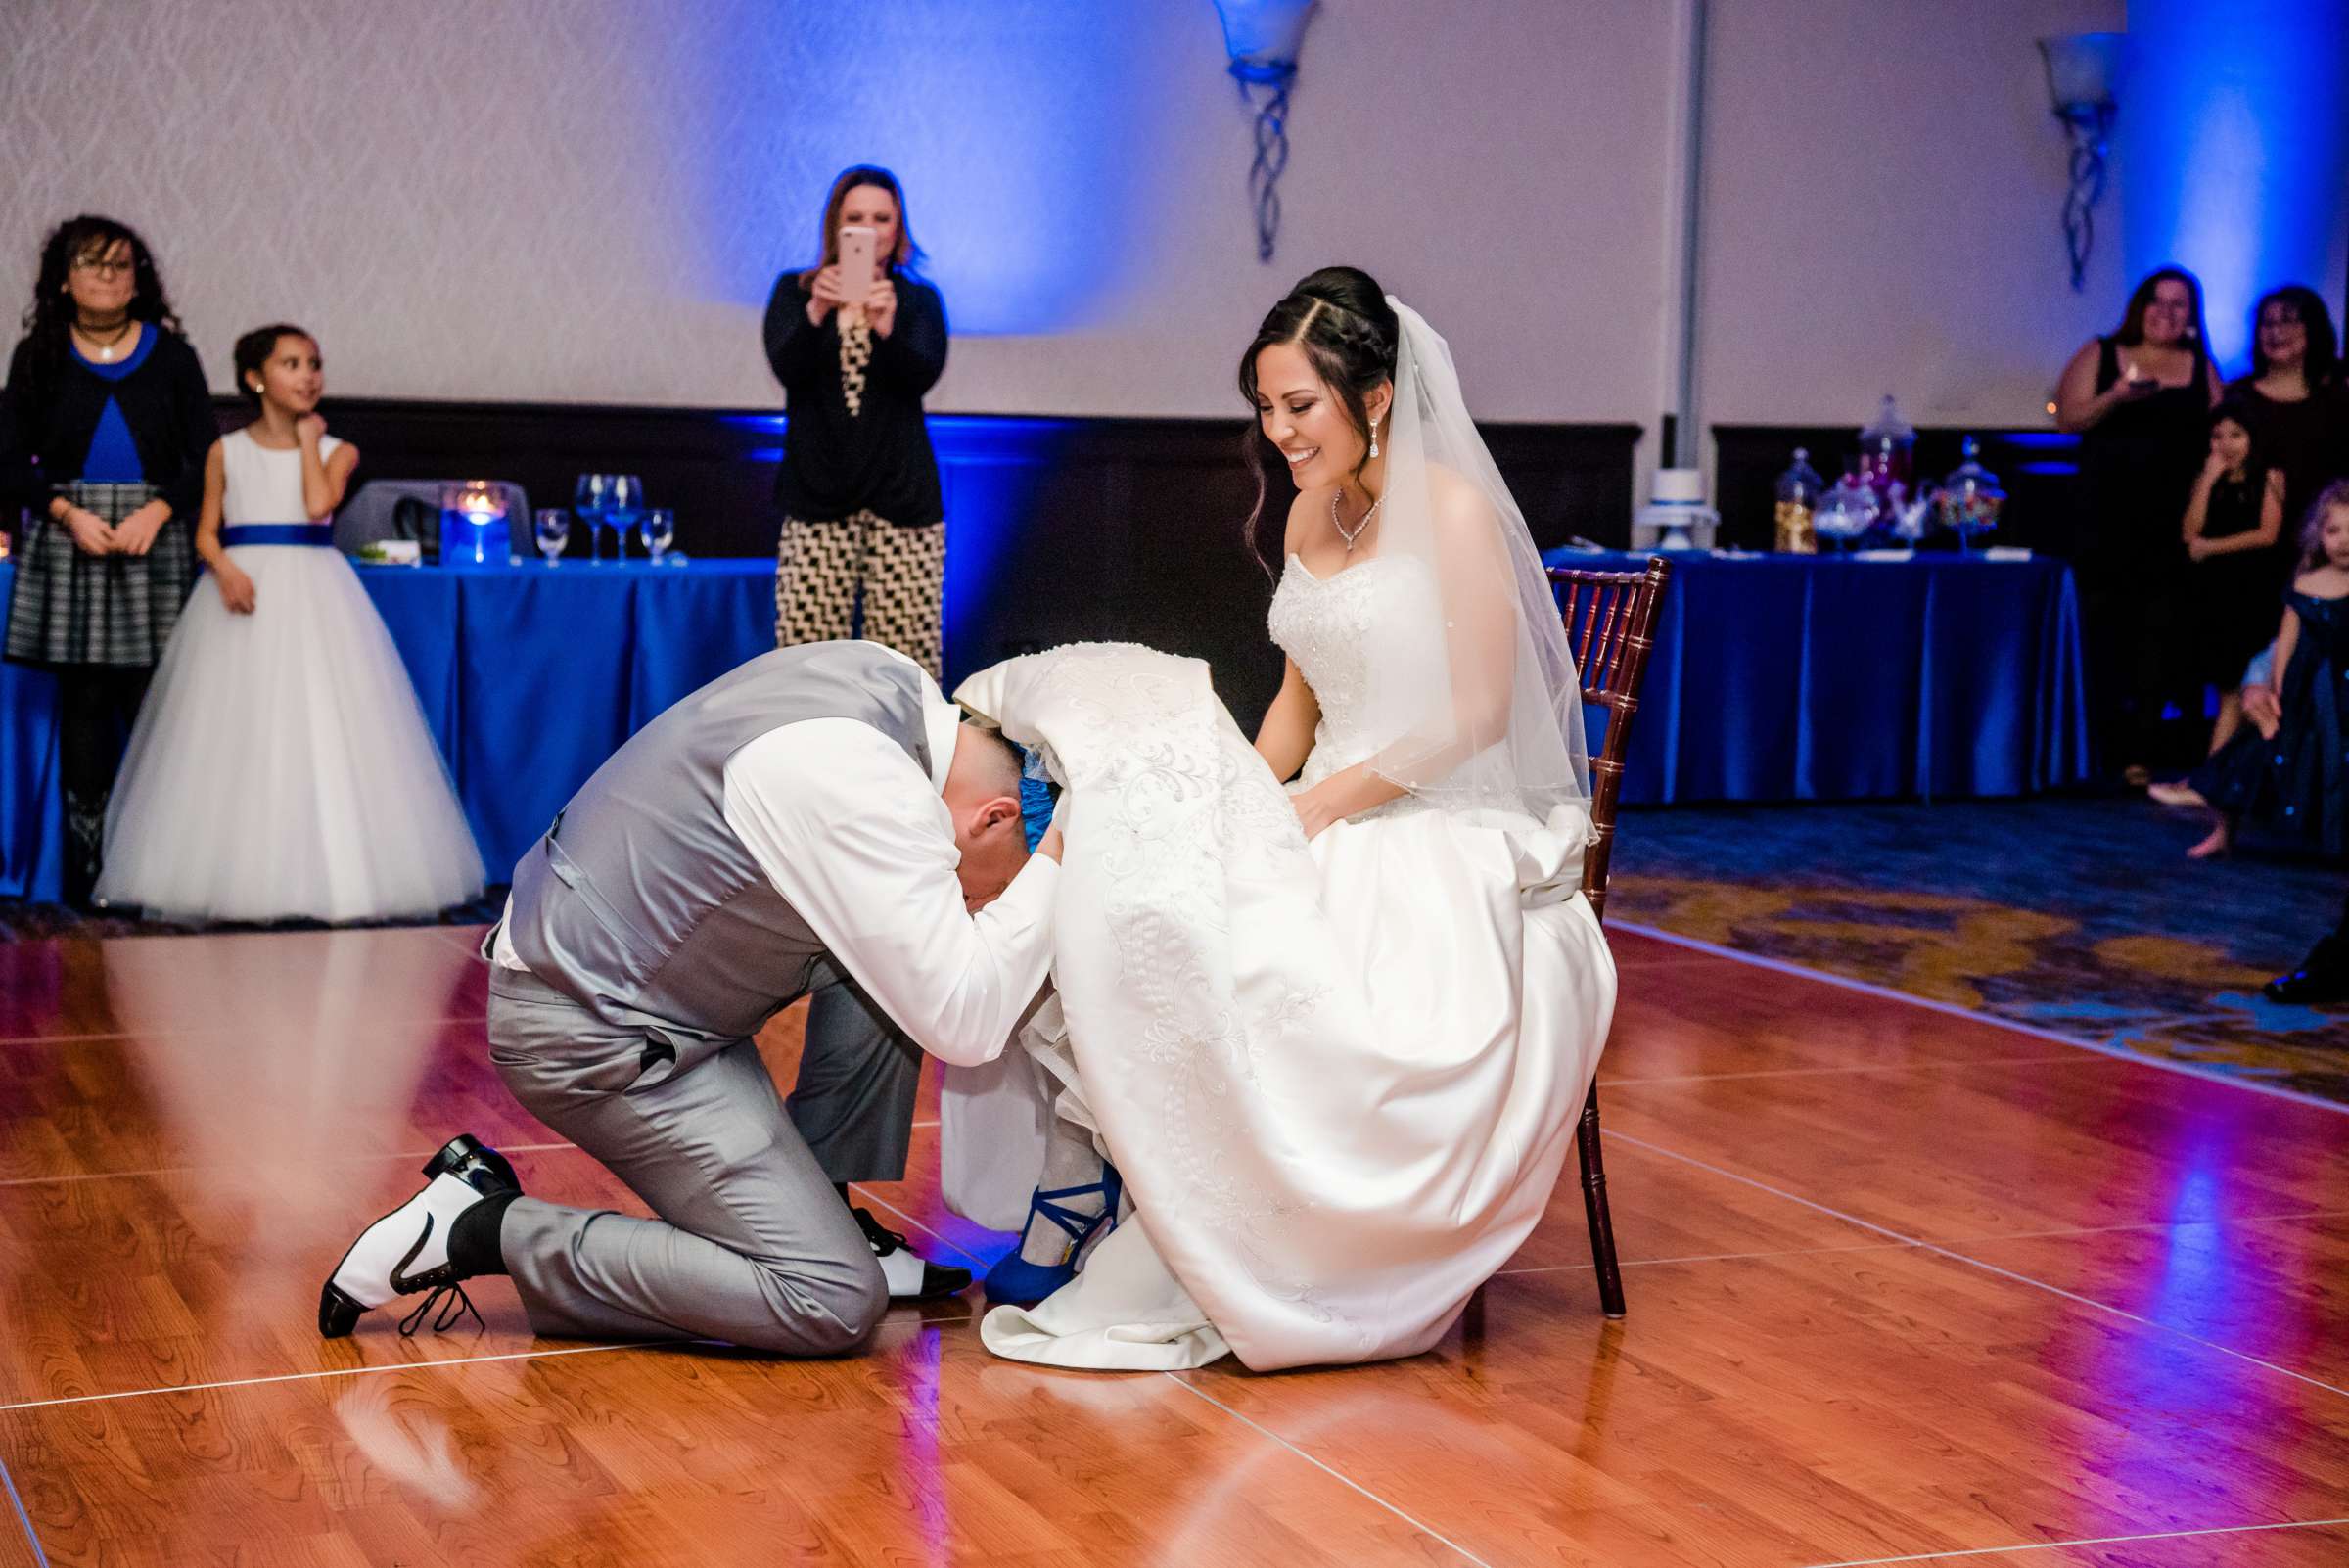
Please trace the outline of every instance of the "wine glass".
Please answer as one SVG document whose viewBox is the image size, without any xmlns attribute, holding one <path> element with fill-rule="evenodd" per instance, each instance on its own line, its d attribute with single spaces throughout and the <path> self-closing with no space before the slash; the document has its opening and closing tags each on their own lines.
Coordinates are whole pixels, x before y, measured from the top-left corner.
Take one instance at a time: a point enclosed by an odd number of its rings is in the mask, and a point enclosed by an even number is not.
<svg viewBox="0 0 2349 1568">
<path fill-rule="evenodd" d="M 583 474 L 578 477 L 575 489 L 575 512 L 589 527 L 591 564 L 601 564 L 601 532 L 610 496 L 612 476 L 604 474 Z"/>
<path fill-rule="evenodd" d="M 637 476 L 617 474 L 608 477 L 610 484 L 606 501 L 606 520 L 614 526 L 618 537 L 617 554 L 619 559 L 624 561 L 626 557 L 626 536 L 644 515 L 645 501 L 642 480 Z"/>
<path fill-rule="evenodd" d="M 643 513 L 640 525 L 640 536 L 652 563 L 657 566 L 662 564 L 673 540 L 674 529 L 673 509 L 666 508 L 651 508 Z"/>
<path fill-rule="evenodd" d="M 536 545 L 549 568 L 557 566 L 567 544 L 570 530 L 570 514 L 561 508 L 542 508 L 535 511 L 534 533 Z"/>
</svg>

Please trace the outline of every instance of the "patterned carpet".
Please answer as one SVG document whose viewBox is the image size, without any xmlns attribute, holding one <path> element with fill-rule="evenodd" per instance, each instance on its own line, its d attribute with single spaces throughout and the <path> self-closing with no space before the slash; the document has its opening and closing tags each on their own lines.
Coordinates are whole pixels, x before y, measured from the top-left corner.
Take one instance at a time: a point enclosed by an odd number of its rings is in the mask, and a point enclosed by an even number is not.
<svg viewBox="0 0 2349 1568">
<path fill-rule="evenodd" d="M 1933 805 L 1680 807 L 1626 810 L 1620 828 L 1608 917 L 1881 986 L 2156 1059 L 2236 1077 L 2349 1106 L 2349 1008 L 2280 1007 L 2257 994 L 2267 978 L 2297 963 L 2312 942 L 2337 920 L 2349 873 L 2318 863 L 2242 853 L 2215 862 L 2189 862 L 2182 853 L 2202 831 L 2198 819 L 2168 813 L 2135 798 Z"/>
</svg>

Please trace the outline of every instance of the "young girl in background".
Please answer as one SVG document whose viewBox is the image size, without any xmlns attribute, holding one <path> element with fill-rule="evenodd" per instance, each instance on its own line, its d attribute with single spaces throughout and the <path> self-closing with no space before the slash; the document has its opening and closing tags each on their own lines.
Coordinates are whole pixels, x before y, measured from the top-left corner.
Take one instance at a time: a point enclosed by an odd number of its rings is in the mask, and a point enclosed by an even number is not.
<svg viewBox="0 0 2349 1568">
<path fill-rule="evenodd" d="M 2240 722 L 2240 692 L 2246 665 L 2274 638 L 2277 597 L 2285 577 L 2275 549 L 2282 529 L 2285 475 L 2272 465 L 2252 435 L 2253 423 L 2245 406 L 2230 398 L 2210 411 L 2209 455 L 2193 484 L 2182 528 L 2188 560 L 2186 593 L 2196 625 L 2197 678 L 2217 688 L 2221 699 L 2209 750 L 2215 754 L 2232 739 Z"/>
<path fill-rule="evenodd" d="M 2274 646 L 2275 685 L 2245 686 L 2242 695 L 2243 728 L 2183 784 L 2158 786 L 2150 793 L 2164 805 L 2204 807 L 2216 817 L 2211 833 L 2188 852 L 2198 858 L 2225 853 L 2239 825 L 2247 820 L 2337 859 L 2349 849 L 2349 756 L 2344 753 L 2345 719 L 2349 719 L 2349 649 L 2344 648 L 2349 593 L 2349 481 L 2336 481 L 2317 496 L 2301 532 L 2300 573 L 2285 595 L 2283 616 Z"/>
<path fill-rule="evenodd" d="M 193 596 L 165 650 L 125 758 L 106 828 L 110 850 L 98 896 L 168 918 L 253 922 L 301 918 L 339 922 L 434 913 L 483 891 L 484 866 L 397 651 L 350 566 L 332 546 L 331 519 L 359 457 L 356 449 L 329 435 L 317 412 L 323 365 L 316 342 L 297 326 L 263 327 L 240 339 L 233 353 L 240 391 L 257 405 L 258 417 L 209 449 L 195 548 L 212 576 Z"/>
</svg>

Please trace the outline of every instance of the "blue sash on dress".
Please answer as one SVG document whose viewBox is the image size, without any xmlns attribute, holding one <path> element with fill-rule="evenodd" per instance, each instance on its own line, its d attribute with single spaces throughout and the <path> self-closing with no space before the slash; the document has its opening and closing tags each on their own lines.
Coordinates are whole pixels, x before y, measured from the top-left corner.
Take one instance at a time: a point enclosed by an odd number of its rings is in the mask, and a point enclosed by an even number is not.
<svg viewBox="0 0 2349 1568">
<path fill-rule="evenodd" d="M 225 525 L 221 530 L 221 544 L 226 547 L 264 545 L 333 546 L 333 524 L 328 523 Z"/>
</svg>

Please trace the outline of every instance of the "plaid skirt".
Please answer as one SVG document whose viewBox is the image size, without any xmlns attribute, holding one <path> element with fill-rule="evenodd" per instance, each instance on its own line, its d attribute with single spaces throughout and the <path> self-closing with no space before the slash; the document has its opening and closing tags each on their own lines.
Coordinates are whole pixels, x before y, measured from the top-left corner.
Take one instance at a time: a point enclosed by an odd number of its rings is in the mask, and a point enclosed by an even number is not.
<svg viewBox="0 0 2349 1568">
<path fill-rule="evenodd" d="M 146 555 L 89 555 L 78 549 L 68 528 L 42 515 L 34 519 L 15 559 L 16 574 L 5 641 L 5 657 L 10 661 L 43 666 L 154 667 L 168 639 L 194 581 L 192 525 L 177 516 L 162 527 Z M 151 484 L 73 483 L 60 488 L 69 501 L 115 524 L 158 494 Z"/>
</svg>

